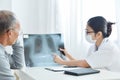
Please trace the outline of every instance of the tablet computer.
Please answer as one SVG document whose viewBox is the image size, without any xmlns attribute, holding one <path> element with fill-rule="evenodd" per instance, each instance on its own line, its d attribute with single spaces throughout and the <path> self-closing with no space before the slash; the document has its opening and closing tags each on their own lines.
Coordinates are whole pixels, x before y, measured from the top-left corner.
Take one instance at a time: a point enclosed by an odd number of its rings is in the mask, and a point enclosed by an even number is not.
<svg viewBox="0 0 120 80">
<path fill-rule="evenodd" d="M 90 68 L 82 68 L 78 69 L 68 70 L 64 71 L 64 74 L 66 74 L 78 76 L 83 75 L 92 74 L 99 73 L 101 71 Z"/>
</svg>

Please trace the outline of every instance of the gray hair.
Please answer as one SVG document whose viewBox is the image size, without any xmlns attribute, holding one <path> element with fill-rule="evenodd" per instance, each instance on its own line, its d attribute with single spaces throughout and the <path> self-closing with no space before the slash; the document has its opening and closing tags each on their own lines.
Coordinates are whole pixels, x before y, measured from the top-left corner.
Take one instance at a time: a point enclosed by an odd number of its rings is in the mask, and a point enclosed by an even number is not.
<svg viewBox="0 0 120 80">
<path fill-rule="evenodd" d="M 14 27 L 14 23 L 15 24 L 17 20 L 13 12 L 6 10 L 0 10 L 0 35 L 4 34 L 6 31 Z"/>
</svg>

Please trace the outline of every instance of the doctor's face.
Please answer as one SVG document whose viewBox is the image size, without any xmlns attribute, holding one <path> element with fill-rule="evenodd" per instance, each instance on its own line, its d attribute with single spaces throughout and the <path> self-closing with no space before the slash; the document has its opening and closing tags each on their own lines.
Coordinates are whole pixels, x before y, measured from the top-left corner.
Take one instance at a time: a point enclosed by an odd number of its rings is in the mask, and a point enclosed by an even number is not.
<svg viewBox="0 0 120 80">
<path fill-rule="evenodd" d="M 96 43 L 96 35 L 93 29 L 89 26 L 87 26 L 86 29 L 86 33 L 85 37 L 86 35 L 86 40 L 90 43 Z"/>
</svg>

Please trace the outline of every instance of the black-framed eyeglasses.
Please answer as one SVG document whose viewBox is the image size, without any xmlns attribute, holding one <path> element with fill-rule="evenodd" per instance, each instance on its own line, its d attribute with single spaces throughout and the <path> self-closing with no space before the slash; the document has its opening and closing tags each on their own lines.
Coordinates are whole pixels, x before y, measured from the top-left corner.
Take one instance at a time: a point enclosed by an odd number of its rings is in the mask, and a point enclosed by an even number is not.
<svg viewBox="0 0 120 80">
<path fill-rule="evenodd" d="M 86 34 L 93 33 L 95 32 L 93 31 L 89 31 L 85 30 Z"/>
<path fill-rule="evenodd" d="M 87 34 L 92 33 L 94 33 L 94 31 L 86 31 Z"/>
</svg>

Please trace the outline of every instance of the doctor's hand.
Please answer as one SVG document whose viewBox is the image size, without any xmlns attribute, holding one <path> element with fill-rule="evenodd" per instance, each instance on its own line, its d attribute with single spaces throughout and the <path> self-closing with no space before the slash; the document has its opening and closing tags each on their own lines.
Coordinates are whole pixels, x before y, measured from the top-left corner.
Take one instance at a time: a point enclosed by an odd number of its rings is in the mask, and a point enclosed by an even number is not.
<svg viewBox="0 0 120 80">
<path fill-rule="evenodd" d="M 55 54 L 53 55 L 54 57 L 54 61 L 59 64 L 63 64 L 64 60 L 57 55 Z"/>
<path fill-rule="evenodd" d="M 66 57 L 68 53 L 66 50 L 66 49 L 59 48 L 59 50 L 63 52 Z"/>
<path fill-rule="evenodd" d="M 69 60 L 75 60 L 74 56 L 73 58 L 72 55 L 69 54 L 66 50 L 66 49 L 59 48 L 61 49 L 58 50 L 62 51 Z"/>
</svg>

